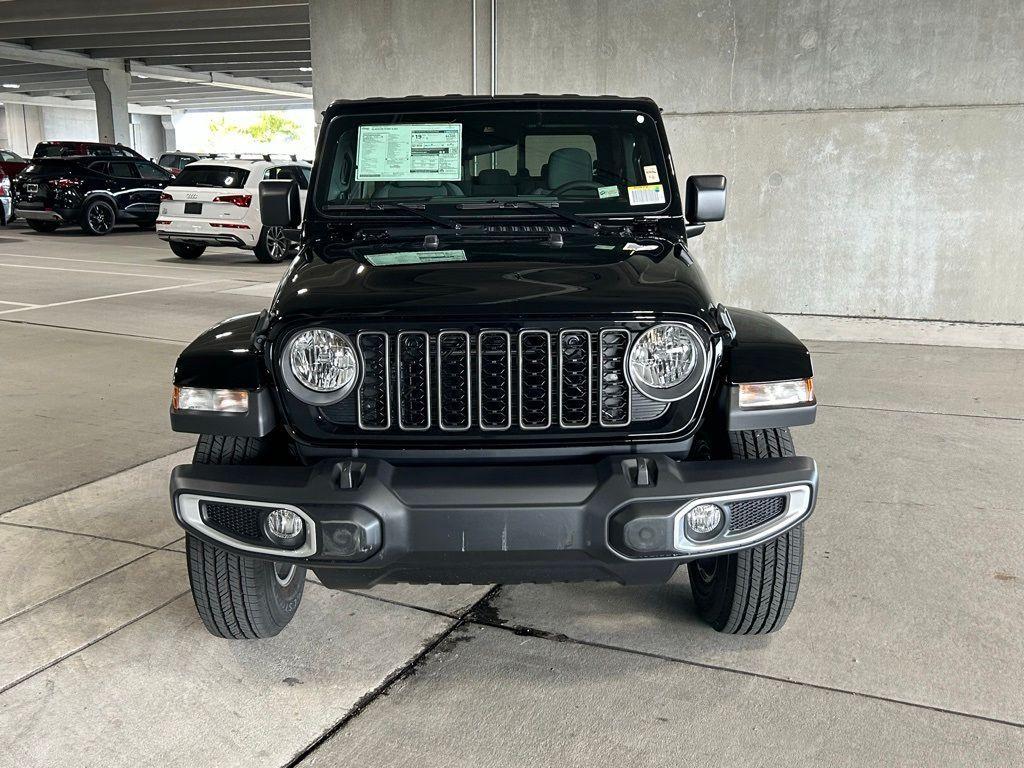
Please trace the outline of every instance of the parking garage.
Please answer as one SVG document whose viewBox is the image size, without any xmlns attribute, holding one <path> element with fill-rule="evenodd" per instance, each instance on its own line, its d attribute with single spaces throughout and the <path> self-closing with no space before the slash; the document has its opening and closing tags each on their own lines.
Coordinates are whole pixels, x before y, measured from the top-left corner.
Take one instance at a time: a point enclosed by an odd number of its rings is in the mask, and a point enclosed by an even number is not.
<svg viewBox="0 0 1024 768">
<path fill-rule="evenodd" d="M 180 258 L 154 230 L 121 223 L 100 237 L 71 225 L 40 233 L 16 218 L 0 231 L 0 420 L 4 439 L 0 487 L 0 765 L 498 765 L 728 764 L 1014 766 L 1024 758 L 1022 491 L 1024 337 L 1020 263 L 1024 15 L 1016 2 L 857 4 L 826 9 L 803 3 L 689 2 L 313 2 L 23 2 L 0 3 L 0 70 L 7 148 L 28 158 L 39 141 L 103 142 L 132 148 L 147 160 L 173 150 L 207 150 L 178 141 L 198 121 L 266 111 L 308 126 L 310 157 L 319 113 L 334 100 L 406 95 L 560 93 L 652 96 L 662 109 L 676 175 L 724 173 L 729 179 L 729 215 L 692 239 L 692 254 L 722 303 L 768 313 L 802 338 L 813 361 L 818 420 L 792 430 L 798 454 L 815 458 L 821 479 L 816 511 L 807 521 L 799 599 L 784 629 L 766 636 L 721 635 L 698 619 L 685 567 L 666 584 L 385 584 L 366 589 L 328 590 L 310 573 L 296 618 L 273 639 L 243 642 L 211 637 L 196 612 L 187 571 L 185 534 L 169 508 L 168 475 L 192 460 L 197 436 L 172 431 L 168 417 L 175 363 L 186 344 L 225 319 L 265 309 L 288 263 L 261 263 L 252 251 L 211 245 L 195 260 Z M 239 154 L 264 162 L 257 146 L 239 143 Z"/>
</svg>

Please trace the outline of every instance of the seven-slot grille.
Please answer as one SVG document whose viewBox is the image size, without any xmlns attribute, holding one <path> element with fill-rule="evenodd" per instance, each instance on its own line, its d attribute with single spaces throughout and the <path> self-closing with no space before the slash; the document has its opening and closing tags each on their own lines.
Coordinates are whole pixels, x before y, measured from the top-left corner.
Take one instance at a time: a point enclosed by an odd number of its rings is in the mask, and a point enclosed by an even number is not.
<svg viewBox="0 0 1024 768">
<path fill-rule="evenodd" d="M 466 431 L 543 430 L 555 427 L 570 430 L 599 426 L 608 428 L 629 426 L 631 418 L 631 392 L 623 370 L 631 336 L 624 328 L 547 330 L 527 328 L 517 332 L 487 329 L 474 334 L 461 330 L 384 332 L 367 330 L 358 334 L 356 346 L 362 361 L 363 376 L 357 391 L 356 413 L 361 430 L 382 431 L 396 427 L 402 431 Z"/>
</svg>

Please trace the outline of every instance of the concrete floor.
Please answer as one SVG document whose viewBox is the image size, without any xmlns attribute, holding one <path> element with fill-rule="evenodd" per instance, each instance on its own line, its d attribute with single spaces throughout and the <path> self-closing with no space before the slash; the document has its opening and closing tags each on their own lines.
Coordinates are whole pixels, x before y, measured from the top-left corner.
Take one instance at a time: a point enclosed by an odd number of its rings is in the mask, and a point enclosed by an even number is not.
<svg viewBox="0 0 1024 768">
<path fill-rule="evenodd" d="M 282 268 L 259 265 L 245 253 L 224 250 L 184 264 L 150 233 L 127 230 L 96 240 L 71 231 L 42 236 L 16 226 L 0 232 L 0 585 L 0 765 L 388 765 L 828 765 L 1003 766 L 1024 764 L 1024 405 L 1024 351 L 813 342 L 820 421 L 795 433 L 798 448 L 819 461 L 823 482 L 819 508 L 809 524 L 805 574 L 796 608 L 784 632 L 769 638 L 723 638 L 695 620 L 684 574 L 665 587 L 627 589 L 614 585 L 479 587 L 381 587 L 365 593 L 338 593 L 311 582 L 296 620 L 278 639 L 234 644 L 207 636 L 188 596 L 180 533 L 168 510 L 166 483 L 170 466 L 188 460 L 189 437 L 170 433 L 166 413 L 174 356 L 197 332 L 226 316 L 259 309 Z"/>
</svg>

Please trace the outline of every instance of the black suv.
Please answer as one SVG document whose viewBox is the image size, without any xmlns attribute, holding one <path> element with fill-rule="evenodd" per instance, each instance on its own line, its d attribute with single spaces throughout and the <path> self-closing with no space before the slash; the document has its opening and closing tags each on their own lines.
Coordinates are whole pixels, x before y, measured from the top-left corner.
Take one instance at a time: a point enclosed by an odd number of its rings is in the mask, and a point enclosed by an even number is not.
<svg viewBox="0 0 1024 768">
<path fill-rule="evenodd" d="M 660 110 L 648 99 L 522 96 L 385 99 L 335 102 L 325 113 L 303 219 L 294 182 L 263 181 L 259 190 L 264 225 L 282 227 L 300 246 L 267 311 L 224 321 L 195 340 L 176 361 L 171 419 L 174 430 L 200 434 L 192 463 L 174 468 L 171 478 L 172 509 L 187 533 L 187 560 L 195 603 L 209 632 L 229 638 L 271 637 L 287 624 L 299 605 L 308 568 L 329 588 L 359 588 L 383 582 L 497 583 L 613 580 L 626 584 L 662 583 L 686 564 L 697 610 L 717 631 L 764 634 L 782 627 L 794 603 L 801 572 L 804 524 L 815 504 L 818 482 L 815 461 L 795 454 L 789 428 L 815 420 L 810 354 L 802 343 L 770 316 L 717 303 L 687 243 L 725 213 L 725 178 L 693 175 L 680 190 Z"/>
<path fill-rule="evenodd" d="M 106 235 L 119 223 L 133 223 L 144 228 L 153 226 L 158 215 L 162 190 L 175 178 L 169 172 L 145 159 L 106 155 L 38 158 L 15 178 L 13 185 L 15 215 L 25 218 L 30 227 L 39 232 L 52 232 L 62 225 L 77 223 L 89 235 Z"/>
<path fill-rule="evenodd" d="M 120 157 L 143 160 L 145 158 L 133 149 L 120 144 L 111 144 L 96 142 L 59 140 L 38 142 L 33 153 L 34 160 L 50 157 L 66 157 L 84 155 L 96 155 Z"/>
</svg>

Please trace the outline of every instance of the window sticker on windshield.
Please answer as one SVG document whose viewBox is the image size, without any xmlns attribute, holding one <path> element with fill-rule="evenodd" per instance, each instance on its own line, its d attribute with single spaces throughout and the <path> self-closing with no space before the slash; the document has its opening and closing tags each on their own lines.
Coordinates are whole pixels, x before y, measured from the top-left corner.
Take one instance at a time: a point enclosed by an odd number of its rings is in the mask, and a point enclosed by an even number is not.
<svg viewBox="0 0 1024 768">
<path fill-rule="evenodd" d="M 619 188 L 615 184 L 610 186 L 606 186 L 598 187 L 599 199 L 616 198 L 619 196 Z"/>
<path fill-rule="evenodd" d="M 656 165 L 646 165 L 644 169 L 646 180 L 649 184 L 658 183 L 660 179 L 658 168 Z"/>
<path fill-rule="evenodd" d="M 629 186 L 628 189 L 629 202 L 631 206 L 658 204 L 662 204 L 666 202 L 662 184 L 648 184 L 650 185 Z"/>
<path fill-rule="evenodd" d="M 467 261 L 465 251 L 461 250 L 433 250 L 429 251 L 398 252 L 393 253 L 369 255 L 364 258 L 373 266 L 392 266 L 424 264 L 444 262 Z"/>
<path fill-rule="evenodd" d="M 461 181 L 462 124 L 456 123 L 429 124 L 365 125 L 359 126 L 355 177 L 356 181 Z"/>
</svg>

